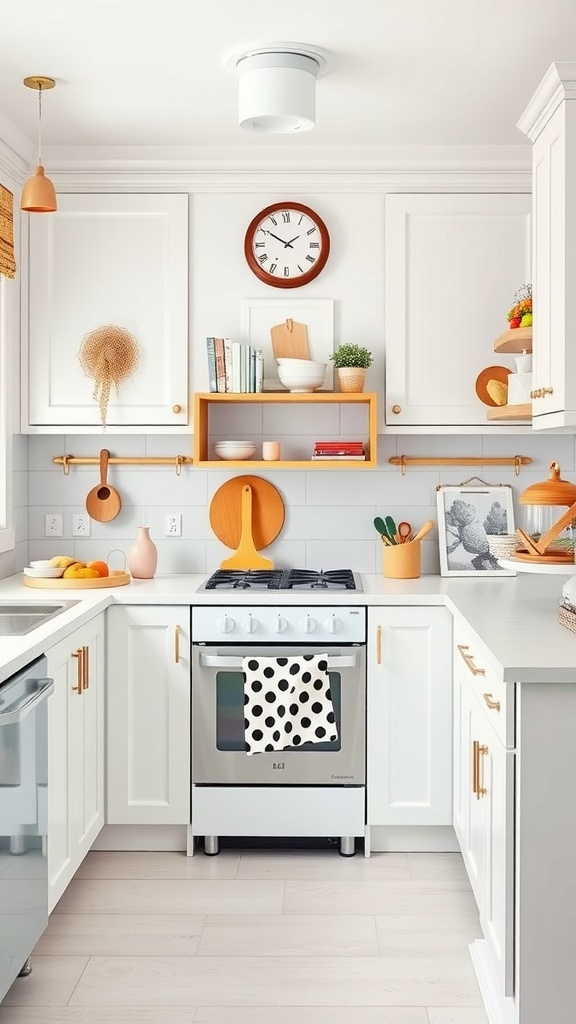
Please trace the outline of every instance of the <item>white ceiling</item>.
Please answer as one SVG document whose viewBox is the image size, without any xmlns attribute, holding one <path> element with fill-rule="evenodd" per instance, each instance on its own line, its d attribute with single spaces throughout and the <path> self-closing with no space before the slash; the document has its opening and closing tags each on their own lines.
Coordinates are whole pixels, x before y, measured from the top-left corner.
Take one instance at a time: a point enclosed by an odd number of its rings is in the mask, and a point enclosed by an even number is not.
<svg viewBox="0 0 576 1024">
<path fill-rule="evenodd" d="M 514 125 L 550 62 L 576 59 L 576 0 L 4 0 L 0 20 L 0 111 L 30 139 L 36 138 L 37 96 L 21 84 L 26 75 L 40 74 L 55 77 L 58 87 L 43 98 L 43 135 L 47 146 L 269 146 L 286 145 L 286 136 L 261 136 L 237 127 L 237 80 L 223 65 L 227 53 L 255 43 L 296 41 L 328 49 L 335 67 L 317 82 L 317 128 L 289 140 L 290 146 L 523 145 L 527 141 Z"/>
</svg>

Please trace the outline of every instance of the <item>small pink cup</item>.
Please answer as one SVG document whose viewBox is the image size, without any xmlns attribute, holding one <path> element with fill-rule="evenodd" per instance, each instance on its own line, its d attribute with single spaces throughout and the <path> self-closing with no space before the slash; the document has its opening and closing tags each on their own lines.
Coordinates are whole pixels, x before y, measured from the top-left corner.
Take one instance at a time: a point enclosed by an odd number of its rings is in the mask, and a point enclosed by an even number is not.
<svg viewBox="0 0 576 1024">
<path fill-rule="evenodd" d="M 264 461 L 278 461 L 280 458 L 281 450 L 280 441 L 263 441 L 262 446 L 262 457 Z"/>
</svg>

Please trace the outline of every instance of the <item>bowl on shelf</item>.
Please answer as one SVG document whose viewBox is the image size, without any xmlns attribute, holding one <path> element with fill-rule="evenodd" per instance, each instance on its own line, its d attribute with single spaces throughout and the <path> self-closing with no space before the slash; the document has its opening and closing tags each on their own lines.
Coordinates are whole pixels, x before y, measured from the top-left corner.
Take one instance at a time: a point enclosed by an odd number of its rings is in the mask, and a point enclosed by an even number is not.
<svg viewBox="0 0 576 1024">
<path fill-rule="evenodd" d="M 221 460 L 246 460 L 251 458 L 256 452 L 256 446 L 253 442 L 247 441 L 219 441 L 214 444 L 214 452 Z"/>
<path fill-rule="evenodd" d="M 306 360 L 291 360 L 287 363 L 278 361 L 278 375 L 282 384 L 292 393 L 310 393 L 324 385 L 325 381 L 327 364 L 314 362 Z"/>
<path fill-rule="evenodd" d="M 62 578 L 64 571 L 64 567 L 56 567 L 44 564 L 42 565 L 37 563 L 23 568 L 24 575 L 35 578 Z"/>
</svg>

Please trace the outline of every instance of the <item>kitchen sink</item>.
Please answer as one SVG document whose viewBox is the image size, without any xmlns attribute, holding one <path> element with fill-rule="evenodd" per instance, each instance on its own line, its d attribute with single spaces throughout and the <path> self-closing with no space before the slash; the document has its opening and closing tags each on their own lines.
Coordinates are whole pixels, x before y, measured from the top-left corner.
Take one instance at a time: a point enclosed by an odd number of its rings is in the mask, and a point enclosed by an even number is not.
<svg viewBox="0 0 576 1024">
<path fill-rule="evenodd" d="M 79 602 L 69 601 L 47 602 L 43 603 L 39 602 L 33 604 L 27 601 L 17 602 L 6 602 L 0 601 L 0 636 L 16 636 L 26 634 Z"/>
</svg>

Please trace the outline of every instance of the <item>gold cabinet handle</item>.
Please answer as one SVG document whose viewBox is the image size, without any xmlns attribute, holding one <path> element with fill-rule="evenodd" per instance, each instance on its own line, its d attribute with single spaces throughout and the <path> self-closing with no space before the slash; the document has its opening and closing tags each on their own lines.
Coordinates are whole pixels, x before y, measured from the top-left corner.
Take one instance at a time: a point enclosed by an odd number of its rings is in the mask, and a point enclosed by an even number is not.
<svg viewBox="0 0 576 1024">
<path fill-rule="evenodd" d="M 501 704 L 499 700 L 494 700 L 492 693 L 483 693 L 483 697 L 485 702 L 489 709 L 494 710 L 500 712 L 501 708 Z"/>
<path fill-rule="evenodd" d="M 396 404 L 392 406 L 392 412 L 397 415 L 401 413 L 402 410 L 400 405 Z"/>
<path fill-rule="evenodd" d="M 473 655 L 466 653 L 469 650 L 468 645 L 462 645 L 458 644 L 457 647 L 468 668 L 474 676 L 485 676 L 485 670 L 474 665 L 474 660 Z"/>
<path fill-rule="evenodd" d="M 174 645 L 174 660 L 178 665 L 180 658 L 180 635 L 181 627 L 178 625 L 175 626 Z"/>
<path fill-rule="evenodd" d="M 478 744 L 477 753 L 477 789 L 476 793 L 478 801 L 483 796 L 487 794 L 488 790 L 483 785 L 483 773 L 482 764 L 479 758 L 487 755 L 489 751 L 488 745 L 482 744 Z"/>
<path fill-rule="evenodd" d="M 377 664 L 381 664 L 382 658 L 382 626 L 378 625 L 376 629 L 376 658 Z"/>
<path fill-rule="evenodd" d="M 472 791 L 478 798 L 478 774 L 479 760 L 478 755 L 479 741 L 474 740 L 472 744 Z"/>
<path fill-rule="evenodd" d="M 83 664 L 83 690 L 89 689 L 89 647 L 85 646 L 82 650 L 84 651 L 82 660 Z"/>
<path fill-rule="evenodd" d="M 542 388 L 542 397 L 546 396 L 548 394 L 552 395 L 554 391 L 553 387 Z"/>
<path fill-rule="evenodd" d="M 178 404 L 174 404 L 176 405 L 173 405 L 172 410 L 174 414 L 179 414 L 182 410 L 182 406 Z"/>
<path fill-rule="evenodd" d="M 85 648 L 83 647 L 72 652 L 72 657 L 78 658 L 77 665 L 77 685 L 72 687 L 73 691 L 81 695 L 83 691 L 84 673 L 84 654 Z"/>
</svg>

